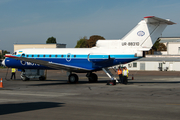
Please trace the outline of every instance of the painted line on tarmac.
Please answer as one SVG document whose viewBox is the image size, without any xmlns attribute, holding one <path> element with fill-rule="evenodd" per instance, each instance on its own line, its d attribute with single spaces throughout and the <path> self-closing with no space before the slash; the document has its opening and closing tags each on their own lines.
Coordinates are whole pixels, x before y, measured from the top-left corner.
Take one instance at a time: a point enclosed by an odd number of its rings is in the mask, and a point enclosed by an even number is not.
<svg viewBox="0 0 180 120">
<path fill-rule="evenodd" d="M 4 99 L 0 98 L 0 102 L 8 102 L 19 101 L 18 99 Z"/>
<path fill-rule="evenodd" d="M 79 93 L 60 93 L 46 92 L 38 92 L 34 93 L 32 92 L 18 91 L 15 92 L 11 91 L 0 91 L 0 94 L 11 95 L 15 95 L 30 96 L 34 96 L 49 97 L 57 97 L 68 96 L 75 95 L 79 95 Z"/>
<path fill-rule="evenodd" d="M 151 80 L 159 80 L 172 81 L 180 81 L 180 79 L 178 78 L 156 78 Z"/>
</svg>

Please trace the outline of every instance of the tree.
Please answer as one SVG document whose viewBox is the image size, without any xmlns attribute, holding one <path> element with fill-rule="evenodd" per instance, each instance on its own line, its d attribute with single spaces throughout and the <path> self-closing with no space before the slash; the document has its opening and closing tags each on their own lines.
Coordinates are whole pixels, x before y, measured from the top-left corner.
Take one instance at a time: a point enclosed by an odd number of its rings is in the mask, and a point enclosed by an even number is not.
<svg viewBox="0 0 180 120">
<path fill-rule="evenodd" d="M 3 50 L 3 55 L 11 53 L 6 50 L 4 52 Z"/>
<path fill-rule="evenodd" d="M 160 42 L 159 44 L 160 40 L 157 40 L 152 47 L 153 50 L 156 51 L 157 51 L 158 48 L 160 44 Z"/>
<path fill-rule="evenodd" d="M 84 37 L 77 41 L 77 46 L 76 44 L 75 48 L 90 48 L 95 46 L 96 45 L 96 41 L 99 40 L 105 40 L 105 38 L 101 36 L 97 35 L 93 35 L 92 37 L 91 35 L 88 41 L 87 37 Z"/>
<path fill-rule="evenodd" d="M 9 54 L 11 52 L 9 52 L 5 50 L 5 52 L 4 50 L 2 54 L 0 54 L 0 59 L 4 59 L 5 58 L 5 54 Z"/>
<path fill-rule="evenodd" d="M 94 35 L 90 37 L 88 41 L 88 48 L 94 47 L 96 45 L 96 41 L 99 40 L 105 40 L 105 38 L 101 36 L 97 35 Z"/>
<path fill-rule="evenodd" d="M 146 54 L 154 54 L 154 51 L 167 51 L 167 47 L 162 43 L 161 44 L 159 39 L 158 39 L 149 51 L 146 52 Z"/>
<path fill-rule="evenodd" d="M 46 44 L 52 43 L 56 43 L 56 38 L 52 37 L 49 37 L 46 42 Z"/>
<path fill-rule="evenodd" d="M 84 37 L 77 41 L 77 46 L 76 44 L 75 48 L 87 48 L 87 37 L 85 35 Z"/>
<path fill-rule="evenodd" d="M 160 43 L 158 48 L 157 51 L 167 51 L 167 47 L 162 43 Z"/>
</svg>

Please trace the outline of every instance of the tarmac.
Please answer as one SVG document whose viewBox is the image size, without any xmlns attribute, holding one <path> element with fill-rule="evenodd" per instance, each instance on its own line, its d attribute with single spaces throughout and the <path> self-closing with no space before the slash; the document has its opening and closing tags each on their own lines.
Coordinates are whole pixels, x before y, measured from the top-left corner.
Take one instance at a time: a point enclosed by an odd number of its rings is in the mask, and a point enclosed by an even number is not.
<svg viewBox="0 0 180 120">
<path fill-rule="evenodd" d="M 0 120 L 17 120 L 21 119 L 32 120 L 32 119 L 37 120 L 84 120 L 141 120 L 180 120 L 180 72 L 166 71 L 130 71 L 129 82 L 127 85 L 122 84 L 112 85 L 106 85 L 108 78 L 102 71 L 96 72 L 100 80 L 96 83 L 89 83 L 87 78 L 84 76 L 87 74 L 78 74 L 79 78 L 79 83 L 75 84 L 71 84 L 67 83 L 67 79 L 66 72 L 61 70 L 48 70 L 47 80 L 41 81 L 34 79 L 27 81 L 22 81 L 20 78 L 20 72 L 16 72 L 16 80 L 11 80 L 9 79 L 11 75 L 9 70 L 8 75 L 7 73 L 8 69 L 0 69 L 0 77 L 3 81 L 3 88 L 0 88 Z M 132 80 L 132 73 L 134 77 L 134 80 Z M 116 75 L 117 79 L 119 77 Z"/>
</svg>

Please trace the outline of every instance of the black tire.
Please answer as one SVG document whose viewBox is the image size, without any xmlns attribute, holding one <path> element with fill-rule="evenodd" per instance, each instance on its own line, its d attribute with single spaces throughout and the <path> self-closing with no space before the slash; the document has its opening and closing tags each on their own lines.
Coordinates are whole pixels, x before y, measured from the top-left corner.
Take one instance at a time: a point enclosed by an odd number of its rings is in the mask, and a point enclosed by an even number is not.
<svg viewBox="0 0 180 120">
<path fill-rule="evenodd" d="M 98 81 L 98 77 L 95 73 L 91 73 L 89 77 L 88 78 L 90 83 L 93 83 Z"/>
<path fill-rule="evenodd" d="M 22 80 L 25 81 L 29 80 L 31 79 L 27 77 L 23 77 Z"/>
<path fill-rule="evenodd" d="M 75 74 L 70 74 L 68 78 L 69 83 L 77 83 L 79 79 L 77 75 Z"/>
<path fill-rule="evenodd" d="M 43 76 L 39 77 L 39 80 L 45 80 L 45 78 L 46 77 Z"/>
</svg>

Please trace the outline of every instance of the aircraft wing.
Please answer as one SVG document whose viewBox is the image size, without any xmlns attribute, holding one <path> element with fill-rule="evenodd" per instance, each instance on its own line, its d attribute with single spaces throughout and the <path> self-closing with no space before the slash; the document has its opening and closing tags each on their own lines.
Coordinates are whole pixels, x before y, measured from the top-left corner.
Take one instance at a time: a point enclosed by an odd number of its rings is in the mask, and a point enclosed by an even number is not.
<svg viewBox="0 0 180 120">
<path fill-rule="evenodd" d="M 86 72 L 90 71 L 89 69 L 85 69 L 80 67 L 73 66 L 61 64 L 53 62 L 41 60 L 29 58 L 21 57 L 19 57 L 11 55 L 5 55 L 5 57 L 8 57 L 14 59 L 23 61 L 28 62 L 34 63 L 37 64 L 48 67 L 54 69 L 61 70 L 59 69 L 63 70 L 62 69 L 67 71 L 78 72 Z"/>
</svg>

